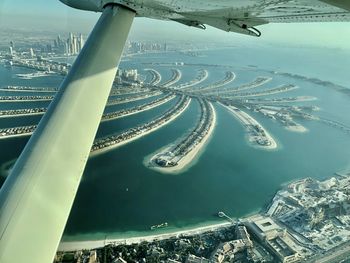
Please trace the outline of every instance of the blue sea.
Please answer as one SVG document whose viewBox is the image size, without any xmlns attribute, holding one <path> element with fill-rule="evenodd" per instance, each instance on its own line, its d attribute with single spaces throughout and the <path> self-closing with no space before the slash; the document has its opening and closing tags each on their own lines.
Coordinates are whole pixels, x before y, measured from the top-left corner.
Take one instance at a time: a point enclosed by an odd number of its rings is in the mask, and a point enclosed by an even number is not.
<svg viewBox="0 0 350 263">
<path fill-rule="evenodd" d="M 199 105 L 193 101 L 182 115 L 174 121 L 158 130 L 133 142 L 93 158 L 88 161 L 65 231 L 64 240 L 77 240 L 147 235 L 221 222 L 216 215 L 219 210 L 233 217 L 242 217 L 263 209 L 281 186 L 296 179 L 308 177 L 319 179 L 330 177 L 335 172 L 350 169 L 350 135 L 338 129 L 317 121 L 296 120 L 309 130 L 304 133 L 296 133 L 287 130 L 278 122 L 254 112 L 246 111 L 263 125 L 278 143 L 278 149 L 271 151 L 262 150 L 250 146 L 247 142 L 244 127 L 224 108 L 218 104 L 214 104 L 217 115 L 217 123 L 213 135 L 194 166 L 179 174 L 163 174 L 147 168 L 144 164 L 145 157 L 180 138 L 194 127 L 199 117 Z M 318 85 L 306 80 L 274 74 L 270 71 L 286 72 L 327 81 L 350 88 L 348 73 L 350 66 L 350 55 L 348 51 L 332 49 L 298 48 L 261 46 L 253 48 L 236 47 L 214 50 L 201 51 L 197 58 L 175 52 L 136 55 L 121 62 L 120 68 L 137 68 L 140 74 L 147 76 L 146 68 L 153 68 L 160 72 L 163 82 L 171 78 L 172 68 L 178 68 L 183 74 L 178 84 L 187 82 L 194 78 L 200 69 L 207 69 L 210 77 L 200 85 L 206 85 L 223 79 L 227 71 L 235 71 L 236 79 L 228 85 L 233 87 L 252 81 L 259 76 L 270 76 L 273 80 L 255 90 L 271 89 L 282 84 L 297 84 L 298 89 L 288 92 L 264 97 L 315 96 L 315 101 L 288 103 L 292 105 L 316 105 L 321 109 L 313 114 L 339 122 L 350 128 L 350 96 L 329 87 Z M 97 134 L 97 138 L 122 131 L 153 119 L 174 105 L 174 99 L 156 108 L 124 118 L 102 123 Z M 0 66 L 0 86 L 13 85 L 57 87 L 62 80 L 62 76 L 54 76 L 22 80 L 15 75 L 34 71 L 15 67 L 11 69 Z M 17 158 L 29 137 L 0 140 L 0 162 L 4 163 Z M 35 124 L 40 120 L 40 116 L 0 119 L 0 128 Z M 17 103 L 0 103 L 0 109 L 44 107 L 50 102 L 21 102 Z M 155 97 L 123 105 L 118 105 L 106 108 L 106 113 L 124 107 L 132 107 L 157 98 Z M 168 221 L 168 228 L 150 231 L 150 226 Z M 169 66 L 154 65 L 150 63 L 169 63 L 184 62 L 184 66 Z M 0 95 L 24 95 L 21 93 L 0 91 Z M 6 178 L 0 177 L 0 183 Z"/>
</svg>

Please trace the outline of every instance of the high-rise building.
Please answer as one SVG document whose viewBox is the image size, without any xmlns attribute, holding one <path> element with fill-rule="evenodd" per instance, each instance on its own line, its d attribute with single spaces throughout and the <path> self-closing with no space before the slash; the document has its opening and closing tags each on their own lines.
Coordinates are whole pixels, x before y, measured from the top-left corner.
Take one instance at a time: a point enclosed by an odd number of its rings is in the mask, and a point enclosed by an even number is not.
<svg viewBox="0 0 350 263">
<path fill-rule="evenodd" d="M 33 49 L 34 48 L 30 48 L 29 53 L 30 53 L 30 57 L 33 58 L 35 55 Z"/>
<path fill-rule="evenodd" d="M 13 53 L 13 47 L 11 45 L 9 48 L 9 53 L 12 57 Z"/>
<path fill-rule="evenodd" d="M 62 53 L 68 55 L 76 55 L 80 52 L 83 47 L 84 43 L 84 40 L 82 34 L 76 35 L 75 35 L 71 32 L 70 32 L 67 40 L 63 41 L 59 35 L 54 41 L 54 47 L 58 53 Z"/>
</svg>

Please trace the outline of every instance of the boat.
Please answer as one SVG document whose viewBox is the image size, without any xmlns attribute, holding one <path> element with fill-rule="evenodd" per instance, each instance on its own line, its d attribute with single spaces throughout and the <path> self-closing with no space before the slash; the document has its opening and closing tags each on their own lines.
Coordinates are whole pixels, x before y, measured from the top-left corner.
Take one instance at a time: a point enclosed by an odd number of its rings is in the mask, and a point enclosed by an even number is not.
<svg viewBox="0 0 350 263">
<path fill-rule="evenodd" d="M 164 228 L 168 226 L 168 224 L 169 223 L 165 222 L 157 225 L 150 226 L 152 227 L 149 229 L 153 230 L 161 228 Z"/>
</svg>

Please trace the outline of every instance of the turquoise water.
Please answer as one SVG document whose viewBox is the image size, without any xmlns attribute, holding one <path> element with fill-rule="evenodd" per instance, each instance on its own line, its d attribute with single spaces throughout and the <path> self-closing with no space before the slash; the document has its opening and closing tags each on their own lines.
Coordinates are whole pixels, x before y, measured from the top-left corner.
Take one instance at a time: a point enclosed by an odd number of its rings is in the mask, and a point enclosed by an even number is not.
<svg viewBox="0 0 350 263">
<path fill-rule="evenodd" d="M 168 222 L 171 228 L 159 230 L 161 232 L 218 221 L 216 215 L 218 211 L 223 211 L 234 217 L 240 217 L 259 210 L 266 205 L 281 185 L 299 178 L 310 177 L 322 179 L 330 176 L 336 171 L 349 168 L 350 136 L 339 130 L 315 121 L 296 120 L 309 130 L 305 133 L 295 133 L 288 131 L 277 122 L 256 113 L 250 113 L 269 131 L 279 144 L 278 149 L 271 151 L 260 150 L 249 146 L 246 141 L 244 128 L 228 111 L 218 104 L 214 104 L 217 114 L 217 124 L 212 137 L 196 164 L 183 173 L 175 175 L 164 174 L 148 169 L 143 165 L 145 157 L 182 136 L 194 126 L 199 114 L 198 102 L 190 104 L 187 110 L 174 121 L 158 130 L 133 142 L 89 160 L 65 231 L 65 239 L 86 239 L 110 236 L 141 235 L 152 233 L 149 229 L 151 225 Z M 258 47 L 249 49 L 236 48 L 203 52 L 204 56 L 195 58 L 175 53 L 135 56 L 129 61 L 122 62 L 121 67 L 137 68 L 141 73 L 143 68 L 154 68 L 162 74 L 162 83 L 172 76 L 171 68 L 180 68 L 183 77 L 178 84 L 186 82 L 193 78 L 199 69 L 206 68 L 210 71 L 209 78 L 200 85 L 205 85 L 223 79 L 226 71 L 233 70 L 237 76 L 236 80 L 227 85 L 233 87 L 252 81 L 259 76 L 270 76 L 274 79 L 255 90 L 265 90 L 283 84 L 293 84 L 299 86 L 298 90 L 264 97 L 282 97 L 308 95 L 318 97 L 316 101 L 296 103 L 298 105 L 315 105 L 321 108 L 315 114 L 335 120 L 350 126 L 350 97 L 325 87 L 287 77 L 266 73 L 265 69 L 279 70 L 332 81 L 338 84 L 350 86 L 345 69 L 350 67 L 349 55 L 343 51 Z M 138 114 L 104 123 L 100 125 L 97 137 L 121 131 L 148 121 L 170 108 L 176 103 L 176 99 L 153 109 Z M 16 85 L 57 86 L 62 78 L 27 80 L 25 84 L 13 77 L 14 72 L 21 73 L 27 70 L 17 69 L 10 70 L 0 67 L 1 85 Z M 23 138 L 0 140 L 0 161 L 5 162 L 17 157 L 28 138 Z M 172 67 L 153 66 L 140 64 L 150 62 L 177 62 L 182 61 L 193 64 L 214 64 L 227 65 L 231 67 L 205 67 L 201 65 L 194 66 Z M 36 123 L 39 117 L 28 118 L 0 119 L 0 127 L 7 127 L 25 123 Z M 129 104 L 113 106 L 108 111 L 136 105 L 152 100 L 151 98 Z M 19 103 L 0 103 L 0 109 L 18 107 Z M 33 107 L 35 103 L 20 103 L 21 107 Z M 255 68 L 245 68 L 249 65 L 255 65 Z"/>
</svg>

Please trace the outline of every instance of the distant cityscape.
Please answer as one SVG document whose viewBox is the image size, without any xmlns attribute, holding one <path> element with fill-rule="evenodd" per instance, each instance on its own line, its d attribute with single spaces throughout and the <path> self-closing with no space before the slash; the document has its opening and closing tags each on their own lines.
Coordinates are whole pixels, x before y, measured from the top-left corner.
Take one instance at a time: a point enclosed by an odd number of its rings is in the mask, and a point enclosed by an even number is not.
<svg viewBox="0 0 350 263">
<path fill-rule="evenodd" d="M 188 166 L 209 139 L 216 124 L 216 107 L 221 107 L 232 115 L 244 128 L 248 145 L 267 151 L 276 149 L 279 143 L 256 118 L 257 114 L 271 119 L 291 132 L 302 133 L 308 131 L 303 125 L 303 121 L 317 121 L 350 134 L 350 128 L 341 122 L 317 116 L 318 107 L 311 105 L 290 105 L 290 103 L 315 101 L 317 97 L 292 95 L 284 97 L 280 95 L 298 88 L 296 85 L 288 83 L 265 89 L 256 89 L 273 81 L 273 77 L 288 76 L 290 81 L 294 79 L 302 80 L 336 89 L 344 93 L 349 91 L 333 83 L 289 73 L 273 71 L 266 71 L 269 76 L 258 76 L 248 82 L 230 87 L 226 86 L 235 80 L 237 75 L 232 67 L 213 64 L 192 64 L 180 61 L 163 63 L 145 63 L 143 73 L 135 69 L 118 69 L 106 107 L 146 99 L 150 101 L 125 109 L 120 109 L 104 113 L 100 122 L 106 122 L 148 110 L 174 100 L 173 106 L 147 122 L 118 133 L 102 137 L 96 139 L 91 150 L 91 156 L 100 154 L 148 134 L 171 122 L 183 113 L 193 100 L 199 104 L 199 116 L 197 121 L 189 132 L 152 154 L 145 162 L 145 167 L 165 173 L 175 173 Z M 90 263 L 121 262 L 194 262 L 218 262 L 287 262 L 340 262 L 350 256 L 350 172 L 342 172 L 329 179 L 322 181 L 309 178 L 291 182 L 276 193 L 265 210 L 245 218 L 232 218 L 223 211 L 218 211 L 217 216 L 224 220 L 222 225 L 147 238 L 119 240 L 106 240 L 93 248 L 62 249 L 56 254 L 55 262 Z M 21 67 L 38 71 L 33 73 L 19 73 L 15 76 L 20 79 L 30 79 L 53 75 L 66 75 L 72 65 L 66 62 L 59 62 L 57 58 L 75 56 L 82 50 L 85 41 L 83 35 L 70 33 L 67 38 L 58 36 L 51 43 L 29 46 L 17 46 L 14 40 L 9 41 L 7 49 L 0 52 L 0 59 L 5 67 Z M 28 92 L 32 95 L 0 95 L 0 102 L 28 102 L 51 101 L 58 90 L 57 87 L 8 86 L 0 87 L 2 92 Z M 125 55 L 174 51 L 167 43 L 127 42 Z M 0 129 L 0 140 L 22 136 L 29 136 L 35 131 L 37 124 Z M 0 118 L 7 118 L 37 115 L 43 115 L 46 111 L 45 107 L 20 109 L 5 109 L 0 111 Z M 183 68 L 193 66 L 198 68 L 193 78 L 180 83 Z M 220 69 L 224 74 L 223 78 L 215 82 L 207 82 L 210 68 Z M 154 67 L 171 67 L 170 77 L 164 81 L 163 77 Z M 155 230 L 168 227 L 168 222 L 159 223 L 149 228 Z M 180 51 L 189 56 L 198 56 L 196 51 Z M 9 172 L 13 163 L 9 163 L 7 169 Z M 277 97 L 263 97 L 277 94 Z M 256 69 L 252 64 L 248 69 Z"/>
<path fill-rule="evenodd" d="M 37 56 L 51 56 L 55 55 L 74 56 L 78 54 L 82 49 L 84 45 L 85 41 L 84 37 L 82 33 L 75 34 L 70 32 L 67 37 L 63 37 L 60 35 L 50 41 L 47 40 L 43 41 L 39 41 L 34 44 L 30 46 L 21 44 L 20 46 L 16 44 L 15 40 L 10 40 L 8 44 L 8 52 L 0 51 L 0 54 L 6 54 L 6 53 L 10 56 L 14 56 L 20 54 L 21 56 L 25 56 L 29 58 L 33 58 Z M 150 52 L 158 52 L 160 51 L 165 52 L 169 50 L 169 45 L 165 43 L 144 42 L 128 41 L 126 44 L 124 52 L 125 55 L 130 54 Z M 2 45 L 6 45 L 6 43 L 2 43 Z"/>
</svg>

